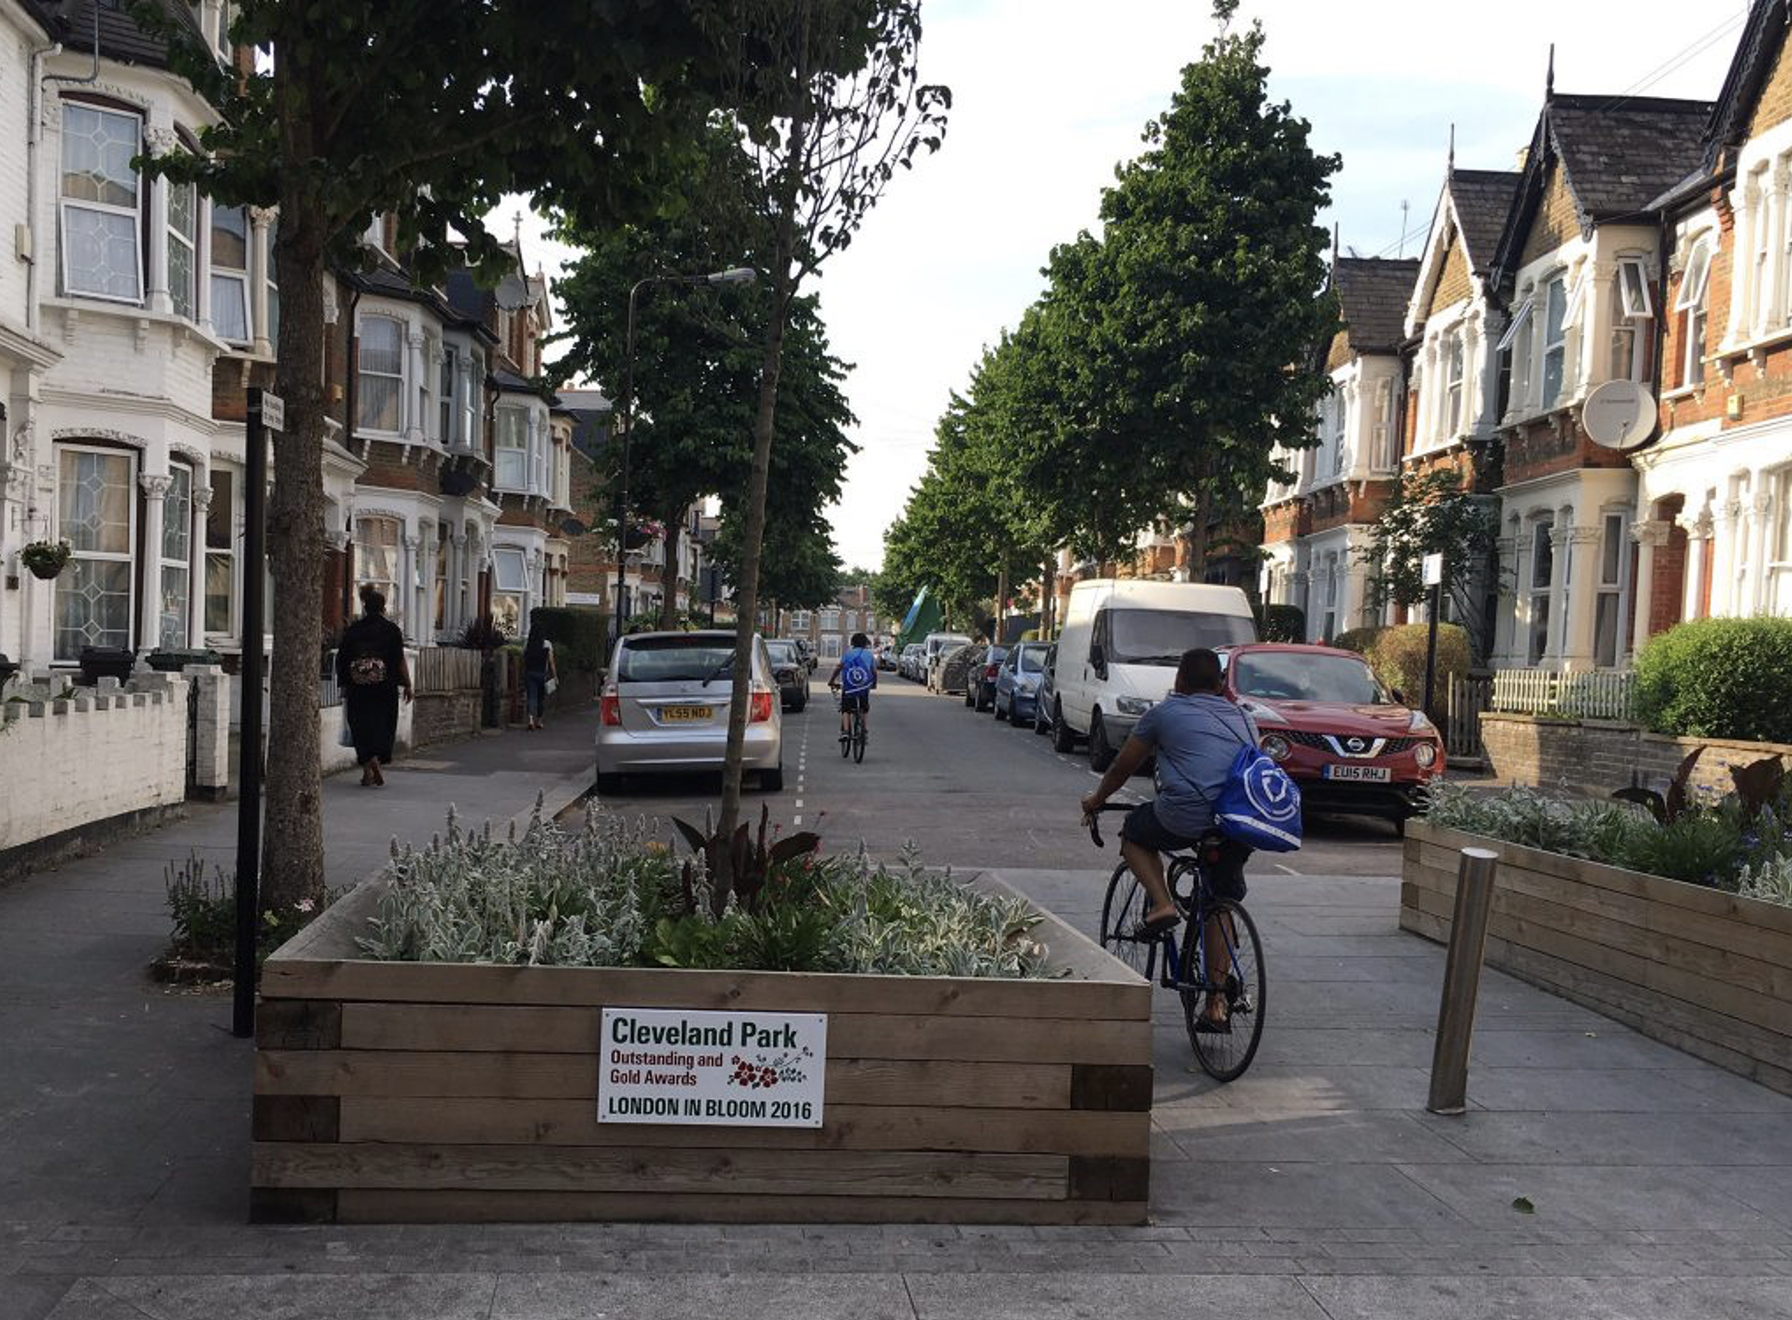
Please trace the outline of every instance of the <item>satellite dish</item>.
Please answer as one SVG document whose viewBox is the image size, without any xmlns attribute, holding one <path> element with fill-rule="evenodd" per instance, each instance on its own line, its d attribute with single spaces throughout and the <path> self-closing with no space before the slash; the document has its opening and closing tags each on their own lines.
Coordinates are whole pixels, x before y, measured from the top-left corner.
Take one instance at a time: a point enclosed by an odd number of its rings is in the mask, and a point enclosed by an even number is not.
<svg viewBox="0 0 1792 1320">
<path fill-rule="evenodd" d="M 1581 426 L 1594 442 L 1604 447 L 1621 450 L 1633 448 L 1647 438 L 1653 429 L 1656 410 L 1655 398 L 1647 387 L 1629 380 L 1612 380 L 1599 385 L 1586 398 L 1581 411 Z"/>
</svg>

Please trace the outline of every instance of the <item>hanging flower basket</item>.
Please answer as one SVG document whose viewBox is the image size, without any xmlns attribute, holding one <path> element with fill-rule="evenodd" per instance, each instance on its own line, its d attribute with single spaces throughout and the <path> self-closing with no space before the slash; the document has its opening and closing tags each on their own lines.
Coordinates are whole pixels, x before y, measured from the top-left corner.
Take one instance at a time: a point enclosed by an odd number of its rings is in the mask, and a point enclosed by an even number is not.
<svg viewBox="0 0 1792 1320">
<path fill-rule="evenodd" d="M 38 541 L 26 545 L 21 552 L 21 559 L 27 569 L 40 580 L 51 580 L 59 576 L 71 557 L 72 547 L 65 541 L 54 542 Z"/>
</svg>

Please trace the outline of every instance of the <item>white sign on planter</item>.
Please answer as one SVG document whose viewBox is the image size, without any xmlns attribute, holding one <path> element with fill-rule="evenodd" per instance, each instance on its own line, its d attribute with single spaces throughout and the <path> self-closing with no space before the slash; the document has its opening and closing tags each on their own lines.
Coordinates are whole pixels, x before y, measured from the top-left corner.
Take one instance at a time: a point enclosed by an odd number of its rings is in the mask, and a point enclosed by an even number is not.
<svg viewBox="0 0 1792 1320">
<path fill-rule="evenodd" d="M 657 1009 L 604 1008 L 599 1049 L 598 1122 L 820 1128 L 823 1118 L 827 1020 L 826 1014 L 748 1013 Z"/>
</svg>

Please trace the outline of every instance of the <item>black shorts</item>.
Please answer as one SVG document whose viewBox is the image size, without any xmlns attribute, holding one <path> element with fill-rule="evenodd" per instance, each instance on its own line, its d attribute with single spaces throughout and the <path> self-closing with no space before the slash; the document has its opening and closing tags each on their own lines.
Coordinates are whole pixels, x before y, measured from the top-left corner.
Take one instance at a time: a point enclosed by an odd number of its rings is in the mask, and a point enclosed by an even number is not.
<svg viewBox="0 0 1792 1320">
<path fill-rule="evenodd" d="M 1147 801 L 1134 808 L 1125 818 L 1121 831 L 1122 839 L 1163 853 L 1187 851 L 1200 841 L 1167 829 L 1156 813 L 1154 801 Z M 1227 838 L 1220 845 L 1218 861 L 1207 867 L 1215 893 L 1222 898 L 1243 900 L 1247 889 L 1242 867 L 1251 849 Z"/>
<path fill-rule="evenodd" d="M 840 698 L 840 709 L 842 713 L 856 711 L 869 712 L 870 691 L 851 693 L 843 693 Z"/>
</svg>

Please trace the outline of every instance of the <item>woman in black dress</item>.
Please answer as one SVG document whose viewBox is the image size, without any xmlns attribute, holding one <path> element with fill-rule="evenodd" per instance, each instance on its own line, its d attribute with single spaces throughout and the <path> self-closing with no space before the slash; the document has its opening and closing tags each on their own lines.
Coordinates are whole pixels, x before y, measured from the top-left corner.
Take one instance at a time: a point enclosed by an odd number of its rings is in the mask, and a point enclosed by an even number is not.
<svg viewBox="0 0 1792 1320">
<path fill-rule="evenodd" d="M 402 630 L 385 616 L 385 595 L 369 584 L 358 589 L 364 614 L 345 628 L 337 654 L 336 675 L 344 696 L 345 715 L 358 761 L 363 767 L 362 786 L 384 786 L 381 763 L 392 761 L 401 691 L 405 703 L 412 700 L 412 685 L 405 658 Z"/>
</svg>

